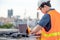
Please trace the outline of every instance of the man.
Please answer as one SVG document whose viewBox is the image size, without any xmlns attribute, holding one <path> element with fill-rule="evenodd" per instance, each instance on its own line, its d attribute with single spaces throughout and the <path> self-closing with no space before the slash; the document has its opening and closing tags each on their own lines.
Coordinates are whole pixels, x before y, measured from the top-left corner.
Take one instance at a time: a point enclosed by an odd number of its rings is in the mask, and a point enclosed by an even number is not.
<svg viewBox="0 0 60 40">
<path fill-rule="evenodd" d="M 38 5 L 39 9 L 39 11 L 40 9 L 43 14 L 44 12 L 44 15 L 38 24 L 31 32 L 31 34 L 37 34 L 35 33 L 41 34 L 41 38 L 37 40 L 60 40 L 60 24 L 59 26 L 60 22 L 60 15 L 55 9 L 51 9 L 51 7 L 50 0 L 40 0 L 39 3 L 39 7 Z"/>
</svg>

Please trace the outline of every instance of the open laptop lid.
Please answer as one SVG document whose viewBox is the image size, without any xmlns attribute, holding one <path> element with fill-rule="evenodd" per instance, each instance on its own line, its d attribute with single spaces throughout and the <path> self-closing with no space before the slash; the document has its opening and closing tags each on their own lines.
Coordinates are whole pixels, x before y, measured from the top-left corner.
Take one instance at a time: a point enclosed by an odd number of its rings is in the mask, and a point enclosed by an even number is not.
<svg viewBox="0 0 60 40">
<path fill-rule="evenodd" d="M 26 33 L 27 28 L 27 24 L 19 24 L 19 29 L 20 33 Z"/>
</svg>

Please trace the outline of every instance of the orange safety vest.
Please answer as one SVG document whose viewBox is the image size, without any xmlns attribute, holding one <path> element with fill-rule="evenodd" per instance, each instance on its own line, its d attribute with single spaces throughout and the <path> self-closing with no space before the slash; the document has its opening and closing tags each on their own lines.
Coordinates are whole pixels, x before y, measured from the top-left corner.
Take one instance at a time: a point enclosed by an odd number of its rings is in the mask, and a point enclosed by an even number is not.
<svg viewBox="0 0 60 40">
<path fill-rule="evenodd" d="M 60 14 L 55 10 L 51 10 L 47 13 L 50 15 L 51 21 L 51 28 L 47 33 L 44 29 L 43 27 L 42 29 L 42 33 L 41 38 L 38 38 L 38 40 L 60 40 Z"/>
</svg>

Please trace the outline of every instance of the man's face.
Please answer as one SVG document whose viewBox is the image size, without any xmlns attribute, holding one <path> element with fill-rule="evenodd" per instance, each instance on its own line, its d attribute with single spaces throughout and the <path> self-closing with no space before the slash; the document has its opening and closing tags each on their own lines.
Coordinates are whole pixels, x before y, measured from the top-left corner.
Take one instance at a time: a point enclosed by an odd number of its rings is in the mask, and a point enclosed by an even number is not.
<svg viewBox="0 0 60 40">
<path fill-rule="evenodd" d="M 40 9 L 42 13 L 46 14 L 46 7 L 41 7 L 38 9 Z"/>
</svg>

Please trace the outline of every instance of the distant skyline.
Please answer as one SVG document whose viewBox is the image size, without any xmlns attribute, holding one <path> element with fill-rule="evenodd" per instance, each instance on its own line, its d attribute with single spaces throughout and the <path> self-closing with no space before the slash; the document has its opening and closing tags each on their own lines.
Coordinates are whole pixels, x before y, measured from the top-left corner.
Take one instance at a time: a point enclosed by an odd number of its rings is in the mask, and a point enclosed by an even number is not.
<svg viewBox="0 0 60 40">
<path fill-rule="evenodd" d="M 0 0 L 0 17 L 7 17 L 8 11 L 8 9 L 13 9 L 13 11 L 14 15 L 13 13 L 14 16 L 18 15 L 22 18 L 24 18 L 24 14 L 26 11 L 26 17 L 30 17 L 29 16 L 32 18 L 36 18 L 37 16 L 37 6 L 38 0 Z M 52 3 L 52 7 L 55 8 L 56 8 L 56 11 L 57 9 L 60 13 L 60 7 L 59 3 L 60 5 L 60 0 L 52 0 L 51 3 Z M 40 18 L 41 16 L 43 14 L 40 14 Z"/>
</svg>

